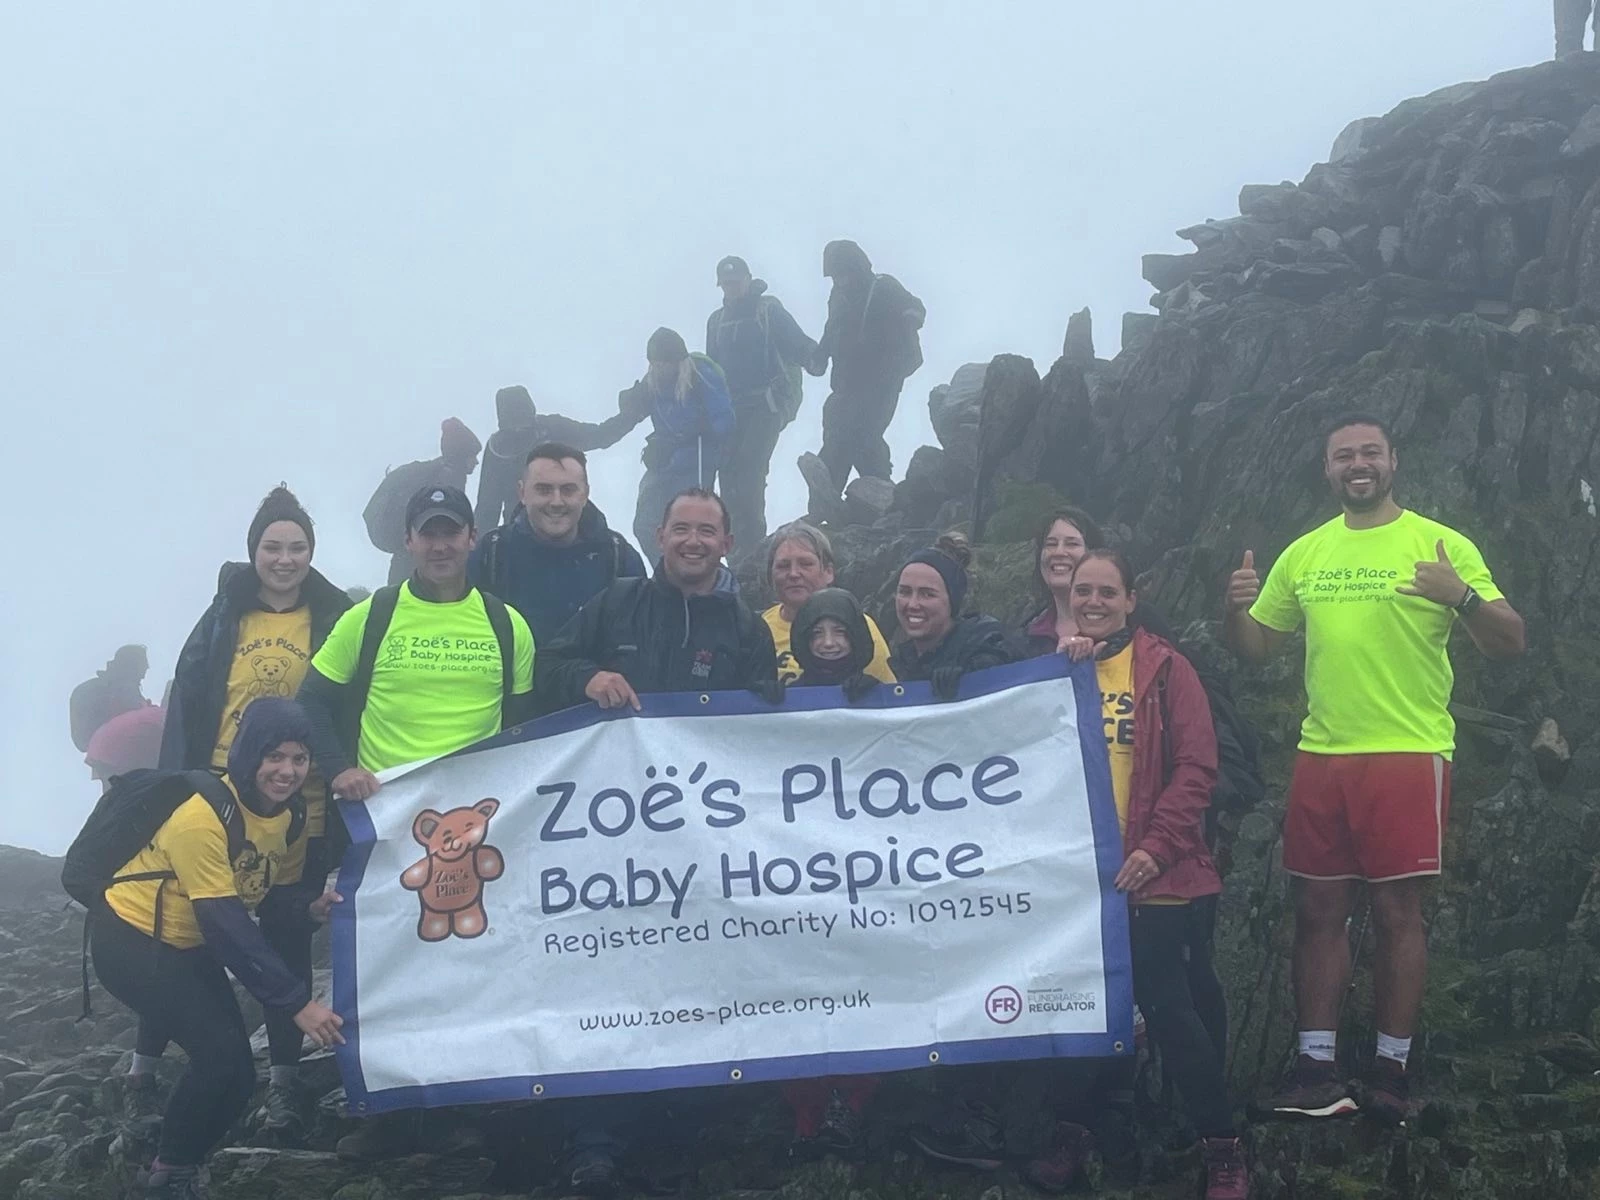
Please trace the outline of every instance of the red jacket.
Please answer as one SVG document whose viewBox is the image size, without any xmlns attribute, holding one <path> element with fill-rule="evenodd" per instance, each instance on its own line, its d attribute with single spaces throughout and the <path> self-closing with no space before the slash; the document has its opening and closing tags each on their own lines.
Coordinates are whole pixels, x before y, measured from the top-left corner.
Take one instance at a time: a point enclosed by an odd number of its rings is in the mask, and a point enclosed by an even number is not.
<svg viewBox="0 0 1600 1200">
<path fill-rule="evenodd" d="M 1139 628 L 1133 635 L 1134 719 L 1134 759 L 1124 851 L 1144 850 L 1161 866 L 1161 875 L 1131 896 L 1135 903 L 1162 897 L 1193 899 L 1222 892 L 1222 884 L 1205 839 L 1205 817 L 1217 776 L 1218 753 L 1208 698 L 1194 668 L 1171 644 Z"/>
</svg>

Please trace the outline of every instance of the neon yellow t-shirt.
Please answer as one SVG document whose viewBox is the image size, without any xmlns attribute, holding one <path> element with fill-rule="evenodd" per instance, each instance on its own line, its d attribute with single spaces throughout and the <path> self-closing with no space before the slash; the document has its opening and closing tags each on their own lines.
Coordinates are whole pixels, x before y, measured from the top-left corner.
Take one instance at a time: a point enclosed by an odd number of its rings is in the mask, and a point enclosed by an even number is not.
<svg viewBox="0 0 1600 1200">
<path fill-rule="evenodd" d="M 1120 831 L 1125 834 L 1130 806 L 1131 784 L 1134 762 L 1134 706 L 1133 651 L 1131 643 L 1117 654 L 1096 663 L 1099 687 L 1102 695 L 1104 732 L 1108 750 L 1113 790 Z"/>
<path fill-rule="evenodd" d="M 226 831 L 215 811 L 204 798 L 196 794 L 177 807 L 146 848 L 117 871 L 117 875 L 171 870 L 177 879 L 117 883 L 106 890 L 106 903 L 117 915 L 147 935 L 154 936 L 157 896 L 162 906 L 161 941 L 180 949 L 195 948 L 204 941 L 191 901 L 236 896 L 253 912 L 272 885 L 284 882 L 278 874 L 287 849 L 285 841 L 292 819 L 288 808 L 270 818 L 260 817 L 241 804 L 245 842 L 232 864 L 228 860 Z M 303 845 L 304 834 L 296 842 Z"/>
<path fill-rule="evenodd" d="M 502 695 L 501 652 L 477 588 L 460 601 L 435 604 L 415 597 L 408 582 L 401 584 L 394 615 L 378 653 L 361 723 L 357 762 L 371 772 L 448 754 L 501 731 Z M 335 684 L 348 683 L 355 674 L 362 636 L 371 603 L 369 597 L 343 614 L 312 661 L 317 671 Z M 519 695 L 531 692 L 535 649 L 531 631 L 521 614 L 507 605 L 515 643 L 513 693 Z"/>
<path fill-rule="evenodd" d="M 775 645 L 778 668 L 778 678 L 785 683 L 791 683 L 800 678 L 802 671 L 791 649 L 791 623 L 782 616 L 781 606 L 775 605 L 761 613 L 771 632 Z M 897 681 L 888 663 L 889 649 L 875 622 L 868 616 L 866 620 L 874 648 L 873 658 L 864 670 L 866 674 L 882 682 L 892 683 Z"/>
<path fill-rule="evenodd" d="M 311 616 L 309 607 L 305 605 L 282 614 L 258 609 L 242 613 L 227 683 L 226 697 L 211 760 L 212 767 L 224 770 L 245 706 L 263 696 L 293 697 L 302 683 L 311 658 Z M 313 766 L 301 791 L 306 805 L 306 837 L 297 839 L 290 847 L 276 878 L 280 884 L 298 883 L 303 874 L 307 838 L 323 837 L 326 829 L 326 803 L 324 783 Z"/>
<path fill-rule="evenodd" d="M 1409 585 L 1419 561 L 1437 560 L 1437 543 L 1442 539 L 1457 574 L 1487 602 L 1503 599 L 1475 545 L 1460 533 L 1407 510 L 1395 520 L 1372 529 L 1349 529 L 1342 514 L 1293 542 L 1275 562 L 1250 613 L 1262 626 L 1287 633 L 1305 623 L 1307 712 L 1299 749 L 1316 754 L 1425 753 L 1451 756 L 1454 746 L 1454 723 L 1447 708 L 1454 680 L 1447 647 L 1455 612 L 1426 599 L 1398 594 L 1397 587 Z"/>
</svg>

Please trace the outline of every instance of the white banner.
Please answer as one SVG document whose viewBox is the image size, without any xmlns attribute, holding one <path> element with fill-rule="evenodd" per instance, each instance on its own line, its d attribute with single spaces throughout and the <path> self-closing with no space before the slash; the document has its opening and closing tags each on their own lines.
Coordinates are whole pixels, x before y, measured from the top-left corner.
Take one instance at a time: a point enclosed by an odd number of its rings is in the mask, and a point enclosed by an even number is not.
<svg viewBox="0 0 1600 1200">
<path fill-rule="evenodd" d="M 846 706 L 836 689 L 791 689 L 781 710 L 745 693 L 646 695 L 642 714 L 573 709 L 388 779 L 370 803 L 342 806 L 355 843 L 342 867 L 334 932 L 334 1005 L 346 1022 L 340 1059 L 352 1112 L 902 1069 L 929 1064 L 1130 1052 L 1132 1010 L 1126 902 L 1111 886 L 1121 858 L 1094 667 L 1052 656 L 968 676 L 958 702 L 934 703 L 924 685 L 880 686 L 863 705 Z"/>
</svg>

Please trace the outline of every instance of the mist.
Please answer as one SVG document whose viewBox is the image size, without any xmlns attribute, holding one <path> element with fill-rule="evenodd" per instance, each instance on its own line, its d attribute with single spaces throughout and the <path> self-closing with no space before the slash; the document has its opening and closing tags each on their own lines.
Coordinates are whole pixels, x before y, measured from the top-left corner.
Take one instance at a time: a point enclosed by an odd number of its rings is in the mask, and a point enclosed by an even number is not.
<svg viewBox="0 0 1600 1200">
<path fill-rule="evenodd" d="M 1239 183 L 1301 178 L 1349 121 L 1429 90 L 1549 56 L 1547 4 L 1361 0 L 1319 6 L 1248 0 L 1225 3 L 707 4 L 669 5 L 11 5 L 0 18 L 0 360 L 13 457 L 12 520 L 33 568 L 15 559 L 1 605 L 13 652 L 3 691 L 7 785 L 0 803 L 0 841 L 60 853 L 99 791 L 68 737 L 67 694 L 126 641 L 150 647 L 146 695 L 158 700 L 183 640 L 213 594 L 219 564 L 244 557 L 245 528 L 263 494 L 286 480 L 317 520 L 316 566 L 340 585 L 383 583 L 386 558 L 367 544 L 359 513 L 387 467 L 436 454 L 440 419 L 457 415 L 487 441 L 498 386 L 524 382 L 541 409 L 600 421 L 643 370 L 645 338 L 666 324 L 700 350 L 720 256 L 740 254 L 815 338 L 828 295 L 819 260 L 826 240 L 850 237 L 926 302 L 925 367 L 908 382 L 890 437 L 897 475 L 929 431 L 925 396 L 962 363 L 1016 351 L 1046 367 L 1059 353 L 1068 313 L 1092 306 L 1099 354 L 1113 354 L 1122 312 L 1148 308 L 1139 255 L 1182 248 L 1172 230 L 1235 211 Z M 769 523 L 804 510 L 795 455 L 818 446 L 825 381 L 807 379 L 805 405 L 774 455 Z M 618 529 L 630 528 L 643 430 L 592 460 L 593 497 Z"/>
</svg>

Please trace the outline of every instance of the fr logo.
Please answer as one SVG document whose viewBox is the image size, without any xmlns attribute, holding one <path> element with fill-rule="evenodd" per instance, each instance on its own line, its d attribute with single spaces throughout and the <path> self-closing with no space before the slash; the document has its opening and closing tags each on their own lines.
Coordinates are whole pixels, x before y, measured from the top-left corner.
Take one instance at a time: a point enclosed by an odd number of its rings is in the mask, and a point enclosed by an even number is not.
<svg viewBox="0 0 1600 1200">
<path fill-rule="evenodd" d="M 991 1021 L 1000 1024 L 1010 1024 L 1020 1016 L 1022 1011 L 1022 999 L 1020 993 L 1014 988 L 1008 985 L 994 987 L 987 995 L 984 1002 L 985 1011 Z"/>
<path fill-rule="evenodd" d="M 425 857 L 401 873 L 401 886 L 418 894 L 421 910 L 417 934 L 424 942 L 440 942 L 453 935 L 469 940 L 486 932 L 488 921 L 483 902 L 484 884 L 502 877 L 506 865 L 499 851 L 485 843 L 488 823 L 501 805 L 497 799 L 487 798 L 472 806 L 457 808 L 443 814 L 427 808 L 416 816 L 412 829 L 414 839 L 428 851 Z"/>
</svg>

